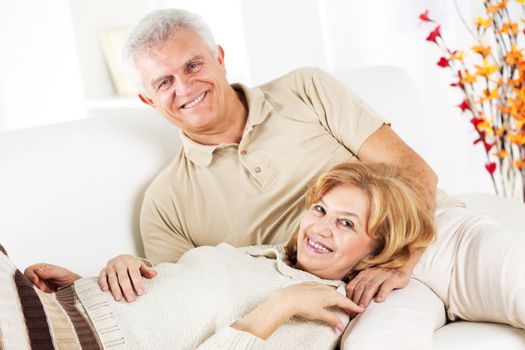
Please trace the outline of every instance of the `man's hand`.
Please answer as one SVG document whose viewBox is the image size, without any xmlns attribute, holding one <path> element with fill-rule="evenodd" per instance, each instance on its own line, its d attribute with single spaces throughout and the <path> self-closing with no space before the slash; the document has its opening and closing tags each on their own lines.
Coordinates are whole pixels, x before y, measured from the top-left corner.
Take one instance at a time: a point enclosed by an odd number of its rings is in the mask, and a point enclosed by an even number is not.
<svg viewBox="0 0 525 350">
<path fill-rule="evenodd" d="M 347 297 L 357 304 L 366 308 L 374 297 L 376 302 L 380 302 L 384 301 L 389 293 L 393 290 L 403 288 L 408 284 L 411 274 L 411 269 L 397 269 L 375 268 L 369 268 L 362 271 L 354 278 L 350 282 L 346 287 Z"/>
<path fill-rule="evenodd" d="M 60 266 L 44 263 L 40 263 L 32 265 L 25 269 L 24 274 L 35 286 L 44 292 L 50 293 L 51 292 L 55 292 L 60 288 L 68 285 L 82 277 L 65 268 Z"/>
<path fill-rule="evenodd" d="M 144 294 L 144 287 L 142 277 L 150 279 L 156 276 L 157 272 L 151 268 L 143 261 L 131 255 L 125 254 L 111 259 L 101 271 L 99 275 L 99 286 L 104 291 L 110 290 L 115 300 L 120 301 L 124 295 L 127 301 L 131 302 L 135 300 L 135 296 L 140 296 Z"/>
</svg>

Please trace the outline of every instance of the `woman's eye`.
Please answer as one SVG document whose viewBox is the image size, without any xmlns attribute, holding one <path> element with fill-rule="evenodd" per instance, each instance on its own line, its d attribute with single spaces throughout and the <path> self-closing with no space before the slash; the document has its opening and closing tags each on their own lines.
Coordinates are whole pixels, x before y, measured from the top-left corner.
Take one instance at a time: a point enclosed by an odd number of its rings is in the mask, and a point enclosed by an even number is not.
<svg viewBox="0 0 525 350">
<path fill-rule="evenodd" d="M 324 215 L 326 212 L 324 208 L 322 206 L 318 205 L 315 205 L 312 207 L 314 211 L 320 214 Z"/>
<path fill-rule="evenodd" d="M 354 229 L 354 223 L 350 220 L 344 219 L 340 219 L 339 221 L 340 225 L 341 225 L 345 228 L 352 229 Z"/>
</svg>

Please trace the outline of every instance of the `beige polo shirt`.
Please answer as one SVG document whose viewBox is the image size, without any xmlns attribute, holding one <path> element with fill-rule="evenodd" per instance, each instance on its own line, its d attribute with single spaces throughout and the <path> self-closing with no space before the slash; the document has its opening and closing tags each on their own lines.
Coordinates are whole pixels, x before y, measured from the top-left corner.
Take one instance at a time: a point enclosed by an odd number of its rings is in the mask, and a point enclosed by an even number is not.
<svg viewBox="0 0 525 350">
<path fill-rule="evenodd" d="M 146 191 L 141 214 L 141 230 L 146 257 L 154 262 L 176 262 L 185 251 L 197 246 L 214 245 L 225 242 L 237 247 L 255 244 L 279 243 L 287 240 L 297 228 L 304 208 L 305 192 L 308 184 L 319 175 L 338 163 L 354 159 L 360 147 L 385 121 L 336 79 L 318 69 L 307 68 L 294 71 L 274 81 L 253 89 L 240 85 L 232 85 L 237 90 L 242 90 L 246 96 L 249 112 L 244 133 L 240 143 L 209 146 L 198 144 L 181 133 L 183 147 L 174 161 L 161 172 Z"/>
</svg>

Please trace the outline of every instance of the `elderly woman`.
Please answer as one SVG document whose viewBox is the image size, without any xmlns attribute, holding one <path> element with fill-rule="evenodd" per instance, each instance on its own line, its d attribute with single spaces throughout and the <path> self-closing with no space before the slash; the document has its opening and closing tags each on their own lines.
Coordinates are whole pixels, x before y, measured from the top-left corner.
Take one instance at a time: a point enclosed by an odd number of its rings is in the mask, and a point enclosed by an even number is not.
<svg viewBox="0 0 525 350">
<path fill-rule="evenodd" d="M 298 230 L 286 245 L 249 247 L 237 249 L 224 243 L 214 247 L 200 247 L 187 252 L 176 264 L 166 263 L 155 266 L 156 276 L 144 282 L 145 293 L 133 303 L 117 301 L 108 293 L 101 291 L 96 278 L 82 278 L 66 269 L 50 265 L 39 266 L 39 276 L 28 282 L 4 254 L 0 254 L 0 281 L 4 294 L 12 296 L 7 303 L 2 299 L 0 343 L 7 347 L 31 347 L 136 349 L 155 348 L 167 349 L 210 348 L 246 349 L 250 348 L 287 349 L 333 349 L 339 344 L 341 333 L 349 322 L 348 314 L 358 314 L 365 310 L 345 297 L 345 281 L 360 270 L 373 266 L 393 268 L 403 265 L 415 249 L 428 246 L 434 235 L 432 215 L 414 194 L 406 182 L 399 178 L 395 169 L 386 165 L 352 162 L 337 166 L 317 179 L 307 192 L 307 207 Z M 44 293 L 33 286 L 31 281 L 45 291 L 74 282 L 54 293 Z"/>
</svg>

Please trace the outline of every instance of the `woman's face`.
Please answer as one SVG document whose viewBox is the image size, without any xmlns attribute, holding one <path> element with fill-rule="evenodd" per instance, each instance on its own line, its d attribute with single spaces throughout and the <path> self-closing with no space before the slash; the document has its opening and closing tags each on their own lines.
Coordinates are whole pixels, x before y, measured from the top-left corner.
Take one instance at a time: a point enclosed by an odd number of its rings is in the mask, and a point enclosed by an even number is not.
<svg viewBox="0 0 525 350">
<path fill-rule="evenodd" d="M 313 203 L 306 211 L 301 221 L 297 239 L 297 267 L 323 278 L 336 280 L 341 279 L 358 263 L 373 252 L 375 245 L 374 241 L 367 235 L 367 225 L 370 213 L 370 199 L 364 190 L 348 185 L 341 185 L 327 192 L 318 203 Z"/>
</svg>

